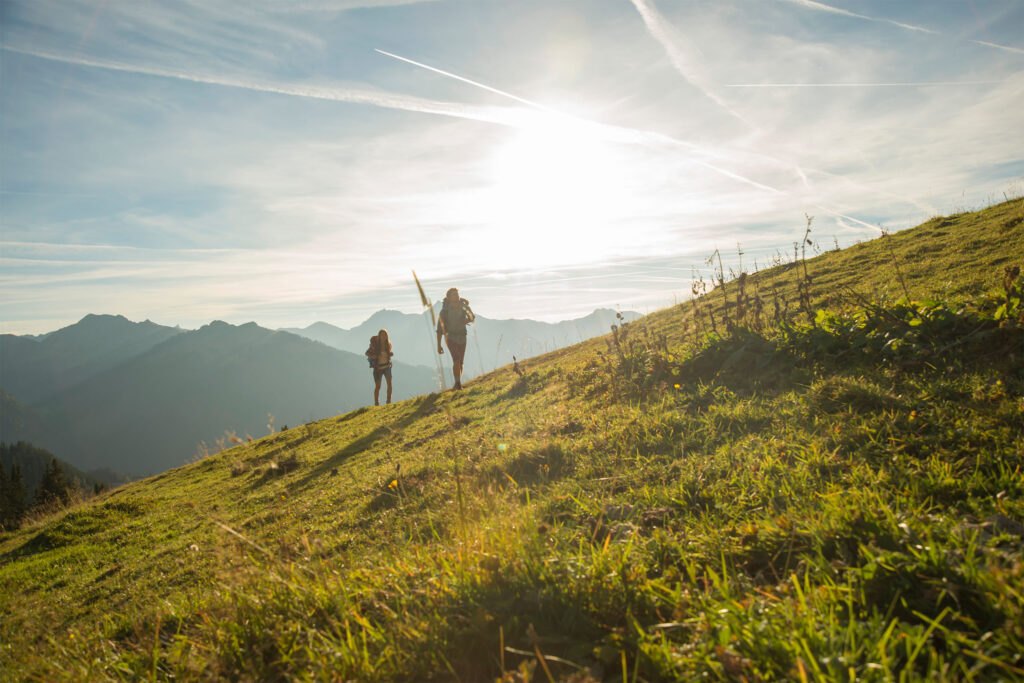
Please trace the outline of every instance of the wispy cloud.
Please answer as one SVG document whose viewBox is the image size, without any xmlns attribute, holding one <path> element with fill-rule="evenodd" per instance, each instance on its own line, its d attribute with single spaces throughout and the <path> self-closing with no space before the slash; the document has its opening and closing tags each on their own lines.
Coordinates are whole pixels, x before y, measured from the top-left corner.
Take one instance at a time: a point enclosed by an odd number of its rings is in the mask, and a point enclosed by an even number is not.
<svg viewBox="0 0 1024 683">
<path fill-rule="evenodd" d="M 1024 49 L 994 43 L 988 41 L 972 40 L 971 42 L 981 45 L 1017 54 L 1024 54 Z"/>
<path fill-rule="evenodd" d="M 811 9 L 878 23 L 885 23 L 909 30 L 939 36 L 944 35 L 940 31 L 920 26 L 897 21 L 890 19 L 870 16 L 843 9 L 812 0 L 779 0 L 781 1 L 802 6 Z M 1024 49 L 981 40 L 970 40 L 969 42 L 980 45 L 1017 54 L 1024 54 Z"/>
<path fill-rule="evenodd" d="M 783 0 L 783 1 L 802 6 L 811 9 L 840 15 L 869 21 L 894 25 L 905 29 L 932 34 L 938 34 L 938 32 L 927 28 L 896 21 L 889 19 L 872 17 L 836 7 L 812 0 Z"/>
<path fill-rule="evenodd" d="M 969 81 L 933 81 L 911 82 L 841 83 L 750 83 L 728 84 L 724 87 L 737 88 L 876 88 L 899 87 L 944 87 L 994 85 L 1005 84 L 1006 80 L 973 80 Z"/>
<path fill-rule="evenodd" d="M 345 88 L 311 84 L 300 84 L 266 81 L 261 82 L 247 79 L 201 74 L 157 67 L 125 63 L 86 57 L 66 55 L 27 48 L 4 45 L 0 49 L 10 52 L 73 65 L 187 81 L 297 97 L 344 102 L 469 119 L 506 125 L 517 125 L 517 118 L 509 112 L 494 108 L 479 107 L 449 102 L 438 101 L 366 89 Z"/>
<path fill-rule="evenodd" d="M 261 3 L 267 11 L 281 13 L 309 12 L 330 13 L 341 12 L 360 9 L 370 9 L 386 7 L 395 7 L 432 2 L 436 2 L 439 0 L 326 0 L 282 3 L 271 0 L 270 2 Z"/>
<path fill-rule="evenodd" d="M 661 45 L 668 55 L 673 66 L 679 74 L 725 111 L 735 118 L 750 126 L 750 122 L 740 115 L 723 99 L 717 93 L 713 82 L 703 64 L 704 60 L 700 50 L 694 43 L 680 34 L 648 0 L 632 0 L 633 4 L 642 18 L 652 37 Z"/>
</svg>

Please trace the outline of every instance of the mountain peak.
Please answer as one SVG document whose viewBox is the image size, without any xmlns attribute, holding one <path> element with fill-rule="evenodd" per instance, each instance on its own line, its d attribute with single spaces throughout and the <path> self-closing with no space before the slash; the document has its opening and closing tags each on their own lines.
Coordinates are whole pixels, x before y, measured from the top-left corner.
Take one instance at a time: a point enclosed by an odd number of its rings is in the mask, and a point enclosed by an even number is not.
<svg viewBox="0 0 1024 683">
<path fill-rule="evenodd" d="M 372 314 L 362 325 L 366 325 L 371 323 L 378 324 L 382 322 L 391 321 L 405 318 L 408 314 L 392 309 L 382 309 Z"/>
<path fill-rule="evenodd" d="M 79 321 L 80 323 L 88 321 L 103 320 L 118 320 L 129 321 L 123 315 L 117 314 L 100 314 L 88 313 Z"/>
</svg>

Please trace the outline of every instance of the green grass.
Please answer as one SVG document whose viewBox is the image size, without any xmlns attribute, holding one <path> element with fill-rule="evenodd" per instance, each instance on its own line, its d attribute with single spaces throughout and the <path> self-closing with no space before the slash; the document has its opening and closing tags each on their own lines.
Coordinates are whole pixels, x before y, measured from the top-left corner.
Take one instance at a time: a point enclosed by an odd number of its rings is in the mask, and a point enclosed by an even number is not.
<svg viewBox="0 0 1024 683">
<path fill-rule="evenodd" d="M 0 668 L 18 679 L 577 680 L 983 680 L 1024 678 L 1024 329 L 1018 307 L 999 313 L 1002 271 L 1024 255 L 1024 207 L 1019 199 L 975 213 L 934 219 L 918 228 L 808 260 L 809 288 L 802 307 L 803 264 L 784 263 L 746 278 L 743 304 L 735 279 L 702 298 L 654 314 L 609 336 L 527 361 L 523 378 L 506 367 L 467 384 L 467 390 L 366 409 L 282 432 L 118 490 L 0 537 Z M 786 315 L 772 313 L 774 298 L 786 299 Z"/>
</svg>

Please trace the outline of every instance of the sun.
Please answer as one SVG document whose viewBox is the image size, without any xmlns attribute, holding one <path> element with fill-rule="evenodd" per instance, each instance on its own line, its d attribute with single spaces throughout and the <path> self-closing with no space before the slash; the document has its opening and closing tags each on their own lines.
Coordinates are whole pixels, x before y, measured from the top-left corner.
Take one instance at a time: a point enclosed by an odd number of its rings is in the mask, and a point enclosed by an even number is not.
<svg viewBox="0 0 1024 683">
<path fill-rule="evenodd" d="M 628 213 L 629 197 L 623 162 L 614 145 L 570 125 L 541 125 L 520 130 L 495 152 L 491 164 L 491 184 L 487 194 L 492 226 L 507 258 L 520 266 L 537 267 L 567 263 L 589 262 L 607 256 L 624 237 L 617 226 Z"/>
</svg>

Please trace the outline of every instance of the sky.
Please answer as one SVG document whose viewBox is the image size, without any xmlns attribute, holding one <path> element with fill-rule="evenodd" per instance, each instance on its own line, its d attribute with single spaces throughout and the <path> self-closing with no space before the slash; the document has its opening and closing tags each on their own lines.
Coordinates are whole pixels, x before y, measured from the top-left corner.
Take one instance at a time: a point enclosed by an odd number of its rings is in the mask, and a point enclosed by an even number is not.
<svg viewBox="0 0 1024 683">
<path fill-rule="evenodd" d="M 830 0 L 167 0 L 0 0 L 0 333 L 44 334 L 97 312 L 194 329 L 213 320 L 299 328 L 319 320 L 351 328 L 380 308 L 421 311 L 413 270 L 434 300 L 456 285 L 480 316 L 555 321 L 584 315 L 599 306 L 649 312 L 688 298 L 692 274 L 710 271 L 705 261 L 717 249 L 735 270 L 768 264 L 800 238 L 809 216 L 820 249 L 846 245 L 1024 193 L 1024 4 L 1017 0 Z"/>
</svg>

